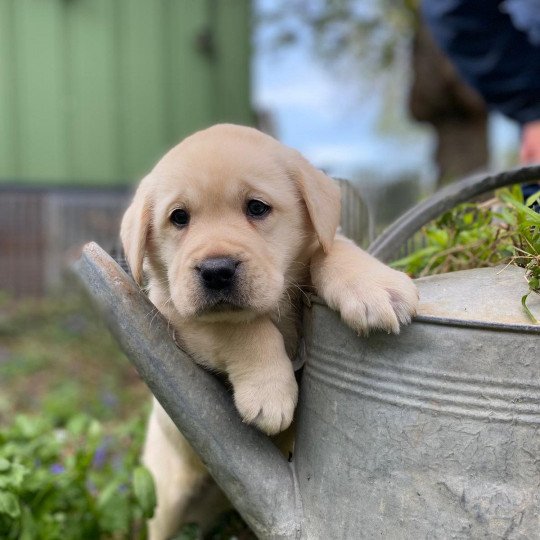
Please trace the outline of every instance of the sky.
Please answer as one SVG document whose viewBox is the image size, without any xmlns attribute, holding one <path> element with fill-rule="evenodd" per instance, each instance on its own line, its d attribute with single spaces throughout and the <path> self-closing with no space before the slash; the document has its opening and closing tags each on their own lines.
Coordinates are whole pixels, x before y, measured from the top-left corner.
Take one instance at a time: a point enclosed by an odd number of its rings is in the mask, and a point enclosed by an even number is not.
<svg viewBox="0 0 540 540">
<path fill-rule="evenodd" d="M 395 133 L 379 127 L 383 107 L 388 106 L 380 95 L 380 88 L 359 76 L 345 78 L 326 68 L 313 56 L 307 40 L 301 40 L 295 45 L 275 51 L 266 46 L 268 32 L 260 26 L 255 35 L 255 52 L 253 68 L 253 97 L 256 108 L 271 114 L 277 137 L 286 144 L 296 148 L 315 164 L 333 175 L 349 178 L 355 177 L 361 171 L 375 171 L 388 178 L 408 172 L 418 173 L 426 183 L 433 182 L 436 174 L 431 157 L 435 147 L 430 129 L 408 121 L 405 113 L 406 81 L 394 89 L 396 129 Z M 503 157 L 517 147 L 518 127 L 500 116 L 494 116 L 491 120 L 490 130 L 493 155 L 497 158 Z M 493 168 L 503 166 L 496 158 L 493 164 Z"/>
</svg>

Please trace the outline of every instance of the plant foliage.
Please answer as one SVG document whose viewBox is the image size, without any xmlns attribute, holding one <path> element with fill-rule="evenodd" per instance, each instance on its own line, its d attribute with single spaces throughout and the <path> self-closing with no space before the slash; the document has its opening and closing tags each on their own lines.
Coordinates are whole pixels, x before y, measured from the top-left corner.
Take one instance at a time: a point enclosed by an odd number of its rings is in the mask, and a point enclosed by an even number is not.
<svg viewBox="0 0 540 540">
<path fill-rule="evenodd" d="M 86 298 L 73 290 L 68 289 L 57 295 L 40 299 L 13 299 L 4 294 L 0 299 L 0 538 L 29 540 L 100 539 L 145 539 L 145 518 L 151 514 L 154 504 L 153 485 L 148 473 L 139 464 L 149 394 Z"/>
<path fill-rule="evenodd" d="M 460 205 L 424 227 L 415 241 L 416 247 L 410 254 L 391 264 L 415 277 L 467 269 L 507 264 L 515 264 L 525 269 L 529 290 L 522 298 L 522 304 L 528 316 L 536 323 L 538 322 L 526 304 L 530 294 L 540 294 L 540 215 L 530 207 L 540 202 L 540 190 L 525 201 L 519 186 L 497 191 L 495 199 L 481 203 L 468 203 Z"/>
<path fill-rule="evenodd" d="M 78 540 L 106 538 L 146 538 L 145 520 L 152 516 L 156 502 L 153 481 L 148 471 L 139 465 L 139 452 L 144 429 L 142 417 L 116 428 L 114 432 L 105 435 L 99 422 L 84 414 L 76 414 L 61 428 L 56 427 L 48 417 L 17 415 L 10 426 L 0 430 L 0 538 L 27 540 Z"/>
</svg>

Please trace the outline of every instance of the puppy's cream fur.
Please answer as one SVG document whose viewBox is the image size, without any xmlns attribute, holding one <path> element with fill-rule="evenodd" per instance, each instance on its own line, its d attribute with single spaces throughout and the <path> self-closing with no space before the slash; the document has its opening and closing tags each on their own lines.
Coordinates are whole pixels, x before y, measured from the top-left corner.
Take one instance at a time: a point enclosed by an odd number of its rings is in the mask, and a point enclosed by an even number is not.
<svg viewBox="0 0 540 540">
<path fill-rule="evenodd" d="M 146 276 L 150 299 L 173 326 L 183 346 L 199 364 L 226 374 L 233 387 L 235 405 L 243 419 L 269 434 L 277 434 L 291 425 L 298 391 L 291 363 L 297 349 L 300 301 L 304 290 L 313 288 L 354 329 L 363 335 L 373 328 L 398 333 L 400 323 L 408 324 L 417 306 L 417 291 L 409 278 L 374 259 L 349 240 L 336 233 L 340 218 L 340 192 L 332 180 L 309 164 L 300 154 L 255 129 L 232 125 L 218 125 L 190 136 L 166 154 L 140 185 L 122 221 L 121 238 L 135 280 L 141 284 Z M 151 539 L 163 539 L 175 532 L 190 496 L 206 477 L 206 470 L 158 403 L 154 401 L 143 458 L 156 479 L 158 506 L 150 525 Z M 217 257 L 230 257 L 240 261 L 237 272 L 238 288 L 234 306 L 209 306 L 197 269 L 202 261 Z M 253 219 L 245 213 L 248 200 L 263 200 L 272 210 L 261 219 Z M 175 209 L 187 210 L 191 221 L 180 229 L 169 220 Z"/>
</svg>

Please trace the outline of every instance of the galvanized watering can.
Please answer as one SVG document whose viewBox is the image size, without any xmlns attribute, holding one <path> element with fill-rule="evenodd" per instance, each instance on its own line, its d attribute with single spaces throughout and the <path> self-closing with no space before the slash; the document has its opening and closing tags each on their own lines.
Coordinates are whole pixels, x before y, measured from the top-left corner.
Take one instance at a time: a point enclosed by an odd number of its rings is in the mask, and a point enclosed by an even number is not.
<svg viewBox="0 0 540 540">
<path fill-rule="evenodd" d="M 356 336 L 333 311 L 315 299 L 305 314 L 306 363 L 302 377 L 294 457 L 288 462 L 265 435 L 242 423 L 227 392 L 219 381 L 193 363 L 170 339 L 164 319 L 150 316 L 154 308 L 114 261 L 95 244 L 88 244 L 75 268 L 105 315 L 113 332 L 159 401 L 207 465 L 210 472 L 257 535 L 262 538 L 330 539 L 385 538 L 538 538 L 540 534 L 540 327 L 531 324 L 522 312 L 519 300 L 527 286 L 518 268 L 472 270 L 417 280 L 421 299 L 420 315 L 396 337 L 377 333 L 367 339 Z M 373 251 L 385 260 L 420 225 L 447 207 L 489 188 L 539 177 L 539 167 L 489 178 L 461 181 L 408 215 L 373 246 Z M 540 302 L 532 302 L 532 310 L 540 310 Z"/>
</svg>

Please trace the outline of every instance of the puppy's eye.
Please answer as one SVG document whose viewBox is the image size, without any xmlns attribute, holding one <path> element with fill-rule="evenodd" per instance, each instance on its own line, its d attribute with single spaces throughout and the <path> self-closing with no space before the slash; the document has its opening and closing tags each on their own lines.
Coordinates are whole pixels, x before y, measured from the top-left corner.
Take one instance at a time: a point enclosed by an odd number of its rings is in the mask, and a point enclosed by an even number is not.
<svg viewBox="0 0 540 540">
<path fill-rule="evenodd" d="M 254 218 L 260 218 L 264 216 L 271 211 L 271 207 L 265 203 L 261 201 L 256 199 L 248 200 L 246 212 L 248 216 Z"/>
<path fill-rule="evenodd" d="M 175 209 L 170 216 L 170 220 L 174 225 L 178 227 L 182 227 L 186 226 L 189 222 L 189 214 L 185 210 L 181 209 Z"/>
</svg>

